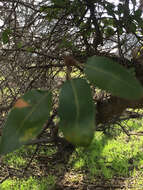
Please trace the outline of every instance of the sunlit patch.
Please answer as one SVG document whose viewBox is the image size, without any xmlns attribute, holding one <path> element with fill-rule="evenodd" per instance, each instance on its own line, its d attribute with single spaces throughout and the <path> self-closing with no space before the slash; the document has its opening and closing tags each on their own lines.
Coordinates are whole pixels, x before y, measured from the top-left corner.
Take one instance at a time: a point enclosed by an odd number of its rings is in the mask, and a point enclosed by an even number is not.
<svg viewBox="0 0 143 190">
<path fill-rule="evenodd" d="M 27 102 L 22 99 L 21 99 L 17 100 L 17 101 L 14 106 L 14 108 L 22 108 L 30 106 Z"/>
<path fill-rule="evenodd" d="M 26 130 L 24 134 L 19 140 L 22 144 L 23 143 L 33 139 L 34 137 L 33 133 L 34 135 L 36 131 L 36 128 L 32 128 L 27 130 Z"/>
</svg>

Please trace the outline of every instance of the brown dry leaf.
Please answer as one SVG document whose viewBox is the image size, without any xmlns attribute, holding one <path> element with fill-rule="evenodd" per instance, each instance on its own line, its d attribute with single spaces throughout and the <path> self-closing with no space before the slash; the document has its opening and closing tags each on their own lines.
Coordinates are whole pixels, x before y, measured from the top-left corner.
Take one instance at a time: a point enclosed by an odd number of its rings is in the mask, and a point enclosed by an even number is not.
<svg viewBox="0 0 143 190">
<path fill-rule="evenodd" d="M 21 99 L 17 100 L 17 101 L 14 106 L 16 108 L 22 108 L 30 106 L 27 102 L 22 99 Z"/>
</svg>

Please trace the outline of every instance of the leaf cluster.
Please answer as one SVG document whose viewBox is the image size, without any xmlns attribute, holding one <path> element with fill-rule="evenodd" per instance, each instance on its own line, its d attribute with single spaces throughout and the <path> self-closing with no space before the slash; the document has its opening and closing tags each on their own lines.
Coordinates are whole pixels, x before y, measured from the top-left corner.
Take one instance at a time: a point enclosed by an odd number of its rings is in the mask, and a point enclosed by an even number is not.
<svg viewBox="0 0 143 190">
<path fill-rule="evenodd" d="M 93 138 L 96 124 L 95 114 L 96 112 L 96 107 L 93 102 L 91 90 L 90 85 L 87 80 L 92 84 L 116 96 L 127 99 L 131 100 L 135 100 L 139 99 L 143 97 L 143 89 L 141 85 L 131 72 L 129 72 L 121 66 L 115 62 L 107 58 L 103 57 L 98 57 L 94 56 L 94 57 L 89 58 L 85 66 L 85 71 L 86 79 L 82 79 L 78 78 L 69 80 L 62 85 L 59 97 L 59 103 L 58 114 L 60 118 L 59 127 L 63 133 L 65 138 L 71 143 L 76 146 L 88 146 L 91 142 Z M 43 125 L 49 117 L 52 110 L 52 105 L 51 92 L 49 91 L 34 90 L 29 92 L 28 92 L 17 101 L 9 114 L 8 118 L 5 124 L 0 146 L 0 153 L 3 154 L 8 153 L 18 148 L 22 145 L 27 143 L 38 135 L 42 129 Z"/>
</svg>

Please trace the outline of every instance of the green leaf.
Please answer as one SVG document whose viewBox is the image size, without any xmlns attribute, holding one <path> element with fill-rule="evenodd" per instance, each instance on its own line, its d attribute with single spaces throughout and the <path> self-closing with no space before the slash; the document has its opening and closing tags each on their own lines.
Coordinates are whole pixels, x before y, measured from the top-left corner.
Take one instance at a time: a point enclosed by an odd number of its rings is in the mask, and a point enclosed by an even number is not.
<svg viewBox="0 0 143 190">
<path fill-rule="evenodd" d="M 17 48 L 21 49 L 19 48 L 22 48 L 23 45 L 22 42 L 18 42 L 17 47 Z"/>
<path fill-rule="evenodd" d="M 105 31 L 106 37 L 110 37 L 111 36 L 115 34 L 113 33 L 115 33 L 113 28 L 111 27 L 109 27 L 105 29 Z"/>
<path fill-rule="evenodd" d="M 142 14 L 142 10 L 140 9 L 139 9 L 135 11 L 134 16 L 136 19 L 140 18 Z"/>
<path fill-rule="evenodd" d="M 66 139 L 74 145 L 79 146 L 88 146 L 91 142 L 93 138 L 95 121 L 95 108 L 93 104 L 91 92 L 91 90 L 86 80 L 80 79 L 72 79 L 74 80 L 66 81 L 62 87 L 59 98 L 59 106 L 60 126 Z"/>
<path fill-rule="evenodd" d="M 127 31 L 130 32 L 135 33 L 137 28 L 136 24 L 133 23 L 133 21 L 131 24 L 128 24 L 127 28 L 128 26 Z"/>
<path fill-rule="evenodd" d="M 114 14 L 114 10 L 115 6 L 114 4 L 108 2 L 108 3 L 105 8 L 106 8 L 107 11 L 109 15 L 113 15 Z"/>
<path fill-rule="evenodd" d="M 122 66 L 108 58 L 104 57 L 94 56 L 87 60 L 87 62 L 85 65 L 85 73 L 90 82 L 91 82 L 98 86 L 98 87 L 111 93 L 112 95 L 131 100 L 134 100 L 139 99 L 143 97 L 143 89 L 141 85 L 137 79 L 127 70 Z"/>
<path fill-rule="evenodd" d="M 33 52 L 34 50 L 34 48 L 32 47 L 27 47 L 26 50 L 28 52 Z"/>
<path fill-rule="evenodd" d="M 52 103 L 51 97 L 51 93 L 46 91 L 37 90 L 33 90 L 31 91 L 26 93 L 22 98 L 18 100 L 11 111 L 8 116 L 8 118 L 5 124 L 1 141 L 0 146 L 0 154 L 5 154 L 13 151 L 18 148 L 24 144 L 25 144 L 37 136 L 40 132 L 42 128 L 44 123 L 48 120 L 49 114 L 51 110 L 51 101 Z"/>
<path fill-rule="evenodd" d="M 59 48 L 72 48 L 73 44 L 72 41 L 67 40 L 65 36 L 62 40 L 62 41 L 59 46 Z"/>
<path fill-rule="evenodd" d="M 46 12 L 50 9 L 46 6 L 41 6 L 39 10 L 41 12 Z"/>
<path fill-rule="evenodd" d="M 63 7 L 64 5 L 65 3 L 66 5 L 67 0 L 61 0 L 63 1 L 56 0 L 52 0 L 52 4 L 53 2 L 55 6 L 59 6 Z"/>
<path fill-rule="evenodd" d="M 11 32 L 11 30 L 9 29 L 7 29 L 3 31 L 2 34 L 2 40 L 4 44 L 7 44 L 9 41 L 9 35 Z"/>
<path fill-rule="evenodd" d="M 118 7 L 118 13 L 120 14 L 124 13 L 124 5 L 120 3 L 119 3 L 117 7 Z"/>
</svg>

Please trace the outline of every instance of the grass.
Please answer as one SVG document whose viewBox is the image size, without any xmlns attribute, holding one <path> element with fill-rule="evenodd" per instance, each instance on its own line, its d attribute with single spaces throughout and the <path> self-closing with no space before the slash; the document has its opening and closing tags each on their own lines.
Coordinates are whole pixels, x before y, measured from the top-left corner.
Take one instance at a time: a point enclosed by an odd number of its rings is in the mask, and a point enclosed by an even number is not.
<svg viewBox="0 0 143 190">
<path fill-rule="evenodd" d="M 88 149 L 85 149 L 77 148 L 77 156 L 74 162 L 71 158 L 71 163 L 73 163 L 73 166 L 75 170 L 87 170 L 89 178 L 95 178 L 95 176 L 102 177 L 107 178 L 105 179 L 110 179 L 116 176 L 117 177 L 125 177 L 127 178 L 132 176 L 133 177 L 135 172 L 136 175 L 138 171 L 139 172 L 143 173 L 143 136 L 139 136 L 133 135 L 129 137 L 124 133 L 122 132 L 115 138 L 114 139 L 112 135 L 108 136 L 104 134 L 101 132 L 96 132 L 95 135 L 94 139 L 91 145 Z M 142 131 L 143 127 L 140 121 L 133 122 L 129 121 L 128 123 L 129 127 L 129 130 L 131 130 L 130 128 L 137 131 Z"/>
<path fill-rule="evenodd" d="M 72 155 L 70 159 L 67 167 L 70 168 L 69 173 L 66 174 L 65 177 L 70 175 L 72 177 L 69 179 L 71 183 L 78 182 L 83 178 L 91 183 L 95 182 L 95 179 L 102 178 L 106 180 L 121 177 L 128 179 L 128 183 L 132 183 L 138 188 L 143 185 L 143 136 L 139 136 L 135 135 L 128 136 L 120 130 L 120 126 L 114 126 L 115 130 L 111 130 L 107 136 L 101 132 L 96 132 L 92 144 L 87 148 L 76 148 L 76 151 Z M 35 161 L 34 165 L 38 168 L 40 179 L 36 176 L 25 179 L 15 179 L 7 180 L 0 185 L 0 190 L 6 190 L 4 189 L 13 190 L 19 190 L 17 189 L 26 190 L 30 189 L 39 190 L 46 190 L 47 186 L 52 187 L 56 184 L 56 180 L 58 177 L 59 173 L 62 173 L 65 167 L 64 164 L 57 164 L 50 166 L 50 163 L 48 163 L 50 168 L 52 168 L 53 173 L 47 173 L 46 179 L 40 169 L 41 165 L 38 166 L 39 163 Z M 10 166 L 17 168 L 21 168 L 25 167 L 27 162 L 28 156 L 34 152 L 34 146 L 30 146 L 26 149 L 22 148 L 14 153 L 6 155 L 3 159 L 3 162 Z M 128 121 L 127 125 L 130 132 L 138 132 L 143 130 L 142 121 L 140 120 L 133 121 Z M 40 155 L 50 156 L 57 151 L 52 148 L 48 148 L 47 150 L 43 149 L 40 151 Z M 125 125 L 125 123 L 121 124 Z M 129 180 L 132 179 L 132 181 Z"/>
<path fill-rule="evenodd" d="M 49 187 L 49 189 L 53 187 L 54 189 L 55 182 L 55 178 L 52 176 L 49 176 L 46 178 L 39 179 L 41 180 L 31 177 L 28 178 L 30 179 L 14 180 L 7 180 L 0 185 L 0 190 L 9 190 L 7 189 L 12 190 L 47 190 Z"/>
<path fill-rule="evenodd" d="M 127 138 L 126 138 L 125 134 L 120 134 L 120 135 L 116 140 L 111 138 L 111 139 L 106 137 L 103 133 L 99 132 L 97 132 L 96 134 L 95 132 L 95 137 L 90 147 L 86 150 L 77 149 L 78 155 L 78 159 L 74 164 L 74 168 L 77 169 L 82 169 L 86 167 L 89 171 L 91 177 L 98 176 L 102 176 L 105 178 L 111 178 L 115 176 L 121 176 L 128 177 L 133 175 L 134 169 L 139 169 L 141 172 L 142 168 L 143 164 L 143 153 L 142 149 L 143 145 L 143 137 L 139 138 L 135 136 L 131 136 L 129 142 L 127 142 Z"/>
<path fill-rule="evenodd" d="M 3 162 L 9 166 L 17 168 L 26 167 L 27 160 L 29 156 L 30 155 L 32 154 L 34 150 L 34 146 L 32 147 L 33 146 L 28 146 L 26 149 L 24 148 L 23 147 L 18 150 L 14 151 L 16 152 L 10 153 L 4 156 Z"/>
</svg>

